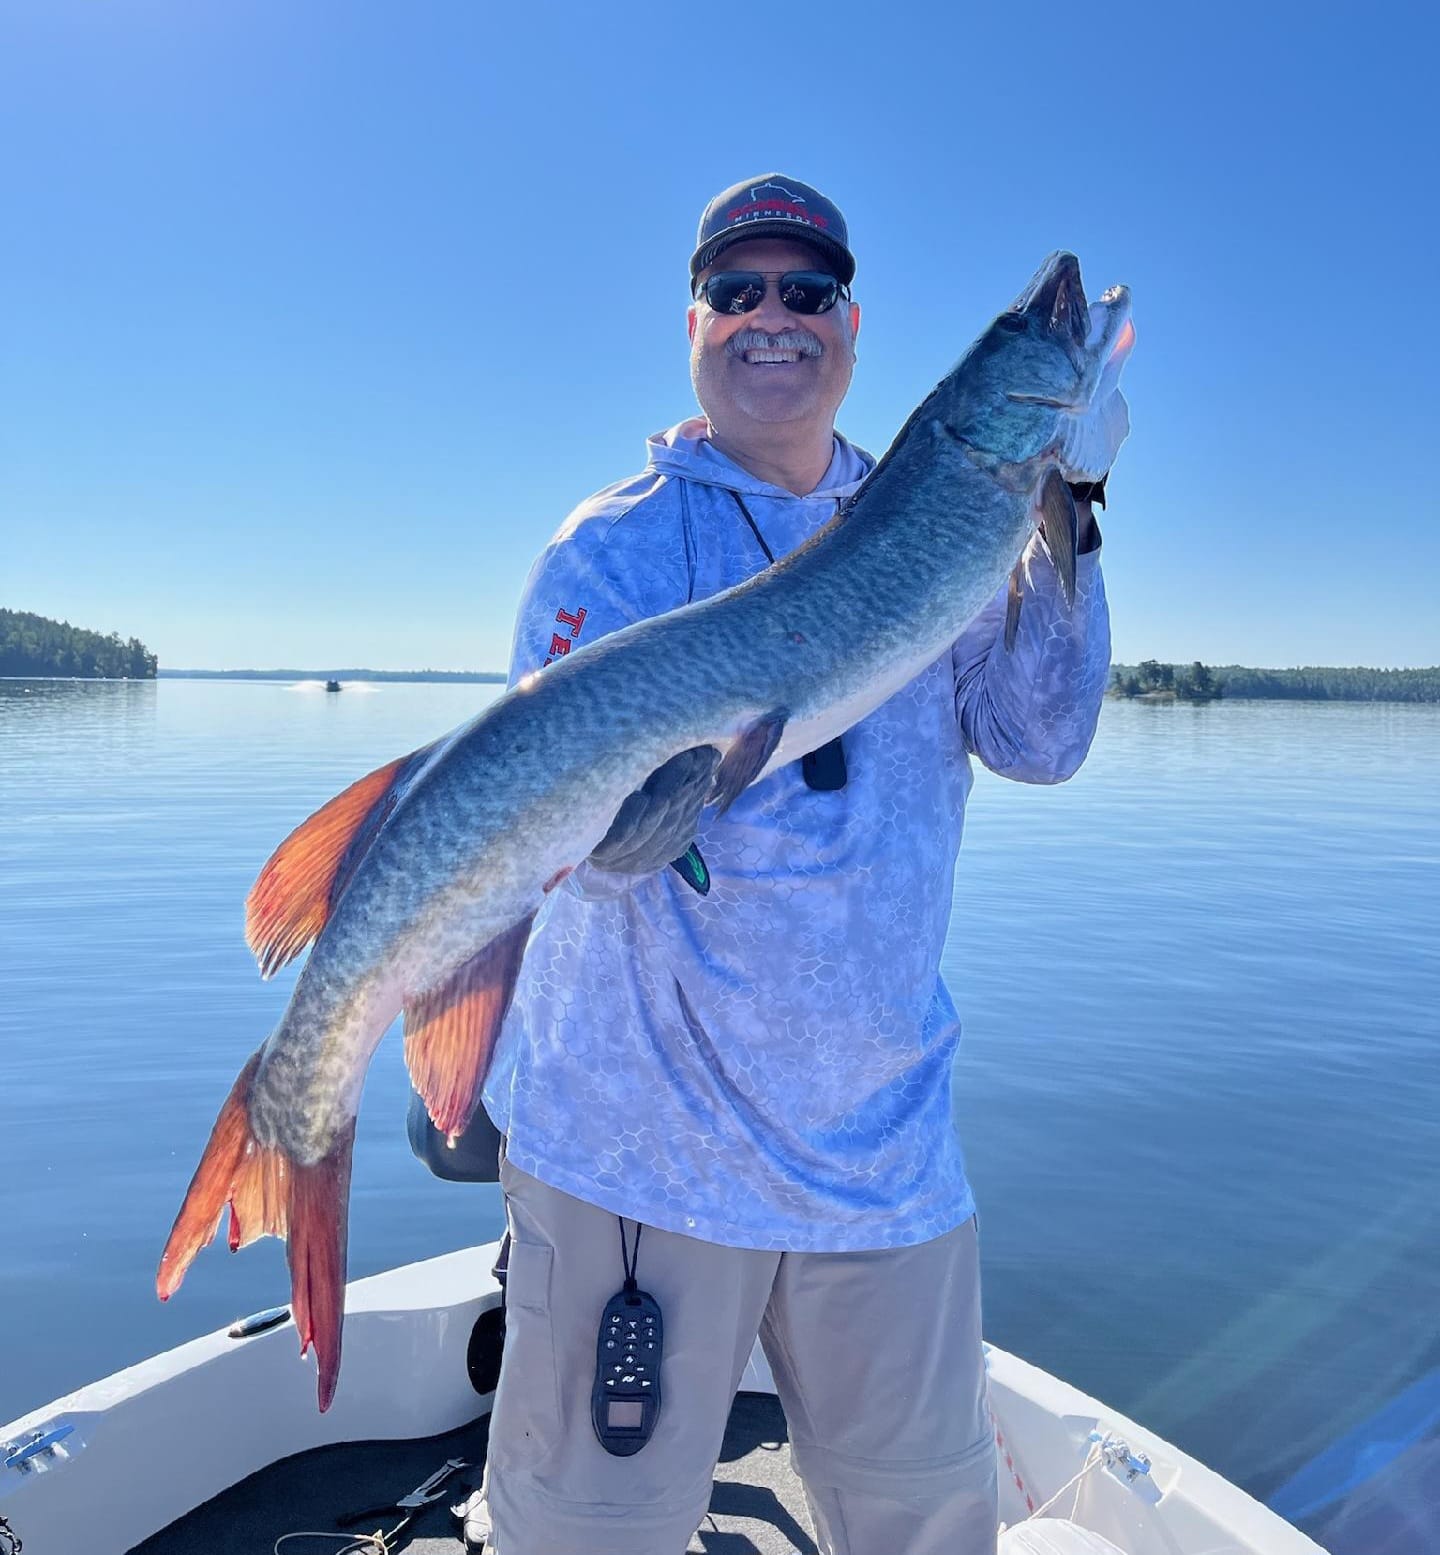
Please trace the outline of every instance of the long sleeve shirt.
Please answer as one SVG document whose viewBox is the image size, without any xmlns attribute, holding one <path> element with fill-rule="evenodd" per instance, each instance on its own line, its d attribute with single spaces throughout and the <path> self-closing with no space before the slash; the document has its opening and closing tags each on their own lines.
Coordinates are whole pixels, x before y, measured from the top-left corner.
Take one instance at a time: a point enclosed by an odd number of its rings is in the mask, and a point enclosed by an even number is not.
<svg viewBox="0 0 1440 1555">
<path fill-rule="evenodd" d="M 1093 736 L 1109 669 L 1108 618 L 1097 553 L 1080 557 L 1074 610 L 1066 610 L 1050 557 L 1037 540 L 1025 553 L 1023 606 L 1014 651 L 1003 648 L 1003 593 L 968 626 L 951 649 L 843 736 L 848 781 L 838 791 L 811 791 L 794 762 L 750 786 L 723 817 L 707 809 L 696 834 L 713 886 L 702 898 L 669 869 L 642 878 L 611 876 L 584 864 L 538 917 L 483 1098 L 515 1164 L 541 1180 L 620 1215 L 723 1244 L 776 1250 L 835 1251 L 918 1244 L 959 1226 L 975 1209 L 951 1115 L 950 1080 L 961 1028 L 939 970 L 974 756 L 1000 775 L 1036 784 L 1062 781 L 1081 765 Z M 817 490 L 801 497 L 750 476 L 705 441 L 703 421 L 689 421 L 649 440 L 646 470 L 588 499 L 567 521 L 533 568 L 517 621 L 511 682 L 615 629 L 733 587 L 769 564 L 735 493 L 778 558 L 827 523 L 874 462 L 839 436 L 831 466 Z"/>
</svg>

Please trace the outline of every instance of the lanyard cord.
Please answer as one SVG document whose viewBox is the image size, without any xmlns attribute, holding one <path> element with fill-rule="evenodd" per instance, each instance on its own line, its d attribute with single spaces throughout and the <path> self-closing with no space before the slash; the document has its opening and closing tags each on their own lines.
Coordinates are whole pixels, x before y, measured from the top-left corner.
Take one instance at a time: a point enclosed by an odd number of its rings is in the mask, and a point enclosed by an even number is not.
<svg viewBox="0 0 1440 1555">
<path fill-rule="evenodd" d="M 776 557 L 762 534 L 756 521 L 738 492 L 730 488 L 730 494 L 734 499 L 747 524 L 768 561 L 773 565 L 776 561 Z M 841 500 L 836 498 L 836 514 L 838 515 L 842 507 Z"/>
<path fill-rule="evenodd" d="M 801 760 L 802 773 L 807 787 L 820 791 L 833 791 L 846 787 L 847 771 L 841 737 L 837 736 L 820 748 L 805 755 Z M 729 490 L 756 540 L 771 565 L 775 563 L 775 557 L 743 499 L 737 491 Z M 836 506 L 837 516 L 841 509 L 841 503 L 837 497 Z"/>
<path fill-rule="evenodd" d="M 638 1253 L 643 1226 L 638 1220 L 636 1226 L 633 1257 L 627 1242 L 624 1219 L 618 1216 L 622 1253 L 622 1263 L 625 1273 L 624 1289 L 630 1293 L 638 1289 L 636 1274 L 638 1266 Z"/>
<path fill-rule="evenodd" d="M 773 565 L 777 559 L 765 539 L 750 511 L 738 492 L 731 489 L 730 493 L 734 499 L 768 561 Z"/>
</svg>

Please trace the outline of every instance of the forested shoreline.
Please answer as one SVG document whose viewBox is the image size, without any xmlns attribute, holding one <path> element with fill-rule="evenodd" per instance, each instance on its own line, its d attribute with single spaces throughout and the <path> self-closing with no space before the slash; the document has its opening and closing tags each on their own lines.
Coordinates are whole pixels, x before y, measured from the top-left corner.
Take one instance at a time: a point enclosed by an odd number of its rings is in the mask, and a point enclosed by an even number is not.
<svg viewBox="0 0 1440 1555">
<path fill-rule="evenodd" d="M 117 633 L 102 634 L 35 614 L 0 608 L 0 677 L 122 678 L 145 679 L 157 677 L 158 658 L 135 636 L 123 641 Z"/>
<path fill-rule="evenodd" d="M 157 655 L 135 636 L 122 640 L 117 633 L 103 634 L 31 613 L 0 608 L 0 677 L 150 679 L 158 677 L 227 680 L 255 679 L 285 681 L 316 679 L 351 681 L 504 683 L 506 675 L 495 671 L 323 669 L 158 670 Z M 1113 665 L 1108 692 L 1115 697 L 1206 702 L 1221 698 L 1440 703 L 1440 667 L 1397 669 L 1310 666 L 1276 669 L 1234 665 L 1174 664 L 1149 659 L 1136 665 Z"/>
<path fill-rule="evenodd" d="M 1401 669 L 1309 666 L 1285 669 L 1254 668 L 1236 665 L 1207 666 L 1197 661 L 1182 666 L 1151 660 L 1133 666 L 1113 665 L 1110 687 L 1111 695 L 1159 699 L 1172 696 L 1180 700 L 1207 701 L 1222 697 L 1226 699 L 1271 699 L 1440 703 L 1440 667 Z"/>
</svg>

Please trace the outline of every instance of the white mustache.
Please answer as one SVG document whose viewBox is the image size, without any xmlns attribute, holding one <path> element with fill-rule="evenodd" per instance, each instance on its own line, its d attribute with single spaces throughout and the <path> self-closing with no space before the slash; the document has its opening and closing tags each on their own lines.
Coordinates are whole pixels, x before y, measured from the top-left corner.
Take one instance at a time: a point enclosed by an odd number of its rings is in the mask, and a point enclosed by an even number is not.
<svg viewBox="0 0 1440 1555">
<path fill-rule="evenodd" d="M 824 347 L 819 338 L 804 330 L 787 331 L 777 334 L 749 329 L 738 332 L 726 344 L 726 353 L 735 356 L 742 356 L 748 350 L 776 350 L 797 351 L 804 357 L 818 357 L 823 355 Z"/>
</svg>

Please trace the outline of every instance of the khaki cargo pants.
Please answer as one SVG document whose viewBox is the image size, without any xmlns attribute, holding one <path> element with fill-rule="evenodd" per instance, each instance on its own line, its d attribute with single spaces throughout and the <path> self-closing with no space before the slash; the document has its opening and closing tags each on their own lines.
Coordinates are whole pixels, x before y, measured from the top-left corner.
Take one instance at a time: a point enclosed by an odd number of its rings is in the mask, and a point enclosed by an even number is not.
<svg viewBox="0 0 1440 1555">
<path fill-rule="evenodd" d="M 706 1512 L 728 1413 L 758 1331 L 788 1420 L 793 1465 L 802 1479 L 822 1555 L 995 1555 L 997 1519 L 996 1461 L 982 1351 L 977 1239 L 974 1220 L 926 1244 L 880 1252 L 780 1253 L 731 1248 L 647 1227 L 639 1249 L 638 1281 L 661 1303 L 665 1333 L 661 1416 L 651 1441 L 631 1458 L 607 1455 L 593 1433 L 590 1410 L 600 1313 L 624 1279 L 617 1217 L 540 1182 L 505 1162 L 501 1172 L 511 1237 L 505 1351 L 492 1420 L 485 1488 L 491 1555 L 682 1555 Z"/>
</svg>

